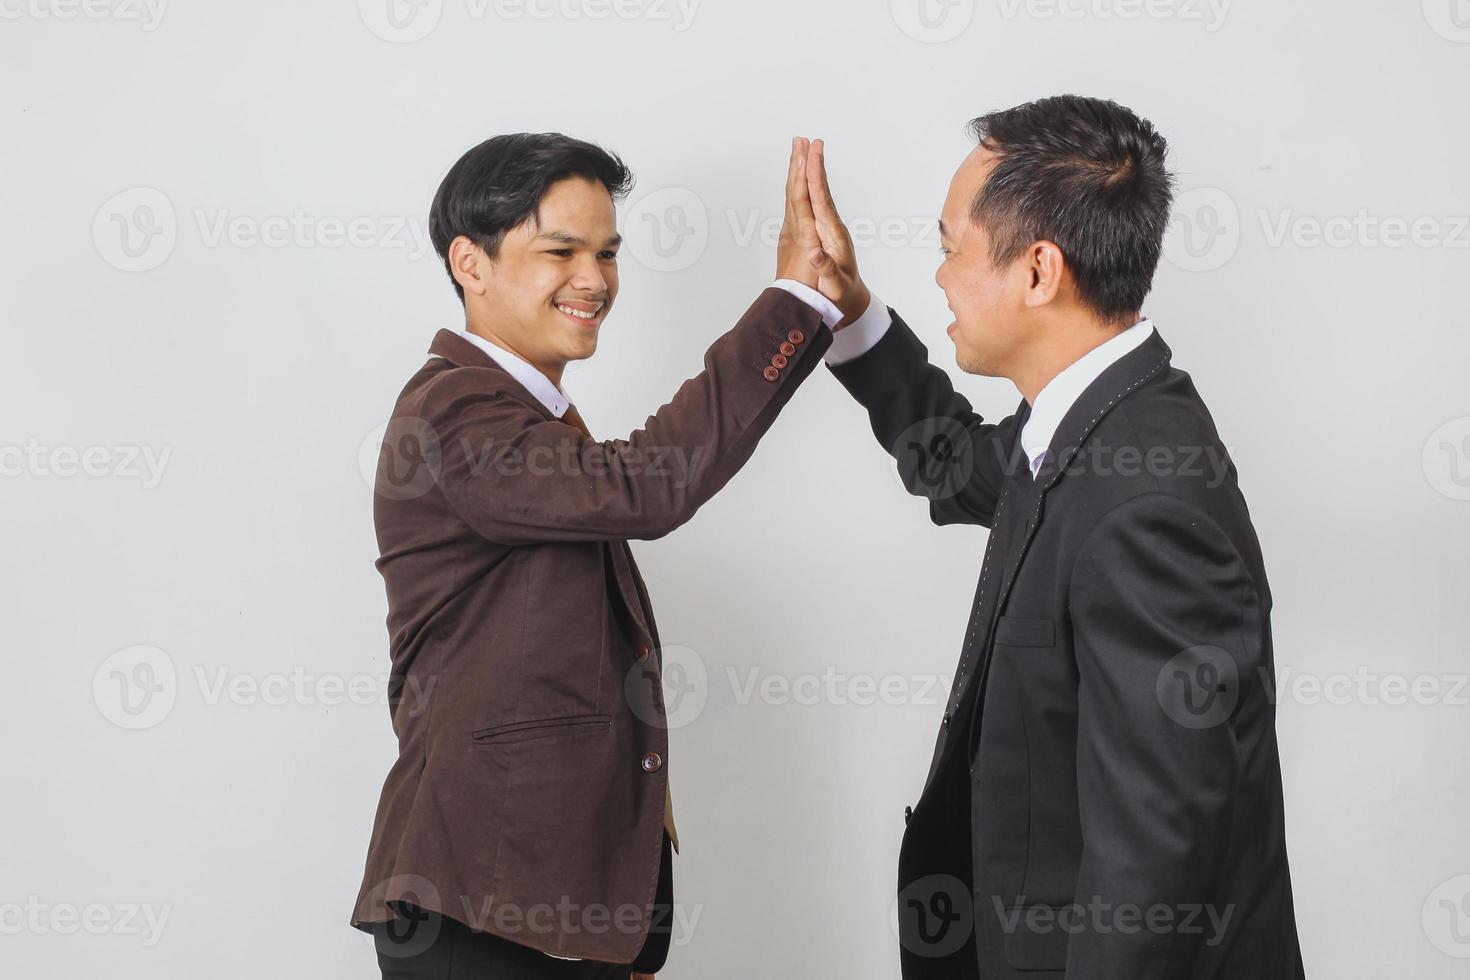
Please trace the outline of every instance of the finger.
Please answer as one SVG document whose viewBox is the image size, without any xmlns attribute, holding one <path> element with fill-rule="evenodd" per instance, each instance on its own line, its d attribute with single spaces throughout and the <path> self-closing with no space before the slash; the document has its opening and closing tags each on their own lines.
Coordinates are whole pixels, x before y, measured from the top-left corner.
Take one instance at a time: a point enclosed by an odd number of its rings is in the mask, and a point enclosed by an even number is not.
<svg viewBox="0 0 1470 980">
<path fill-rule="evenodd" d="M 847 232 L 833 201 L 826 173 L 823 141 L 817 140 L 810 145 L 806 169 L 808 185 L 808 194 L 819 234 L 825 246 L 840 249 L 847 246 Z"/>
<path fill-rule="evenodd" d="M 814 215 L 812 211 L 806 170 L 810 144 L 806 138 L 797 138 L 798 153 L 795 178 L 790 186 L 788 196 L 788 219 L 793 222 L 795 232 L 800 239 L 814 243 L 819 241 Z"/>
<path fill-rule="evenodd" d="M 810 149 L 810 141 L 802 137 L 797 137 L 794 143 L 793 156 L 793 169 L 788 187 L 790 199 L 800 209 L 804 204 L 808 206 L 810 202 L 809 183 L 806 170 Z"/>
<path fill-rule="evenodd" d="M 794 224 L 793 192 L 795 185 L 800 178 L 801 170 L 798 164 L 800 157 L 799 144 L 799 138 L 793 136 L 792 140 L 784 198 L 785 221 L 788 226 Z"/>
<path fill-rule="evenodd" d="M 794 220 L 800 216 L 797 204 L 798 196 L 803 199 L 808 198 L 809 194 L 805 172 L 806 160 L 809 150 L 809 143 L 804 137 L 793 137 L 786 189 L 786 205 L 788 219 Z"/>
<path fill-rule="evenodd" d="M 815 209 L 821 209 L 830 215 L 832 219 L 840 221 L 829 187 L 825 165 L 825 145 L 823 140 L 817 139 L 809 144 L 807 164 L 808 193 Z"/>
</svg>

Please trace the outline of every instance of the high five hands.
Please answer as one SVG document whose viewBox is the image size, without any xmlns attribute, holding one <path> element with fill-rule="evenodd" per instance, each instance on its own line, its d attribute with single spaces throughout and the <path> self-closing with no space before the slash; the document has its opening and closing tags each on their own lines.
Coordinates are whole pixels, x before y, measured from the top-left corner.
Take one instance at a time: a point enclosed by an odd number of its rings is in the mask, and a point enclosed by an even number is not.
<svg viewBox="0 0 1470 980">
<path fill-rule="evenodd" d="M 787 179 L 784 220 L 778 242 L 777 277 L 792 279 L 816 289 L 835 304 L 844 316 L 835 329 L 840 330 L 865 312 L 871 300 L 870 293 L 859 275 L 852 240 L 835 207 L 826 176 L 823 141 L 796 137 L 793 141 Z"/>
</svg>

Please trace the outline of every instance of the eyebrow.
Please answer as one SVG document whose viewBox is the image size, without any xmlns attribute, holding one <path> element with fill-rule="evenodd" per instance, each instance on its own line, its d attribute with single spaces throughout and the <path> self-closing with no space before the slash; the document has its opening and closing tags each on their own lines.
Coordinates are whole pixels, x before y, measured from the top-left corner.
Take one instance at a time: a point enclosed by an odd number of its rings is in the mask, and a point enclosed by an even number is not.
<svg viewBox="0 0 1470 980">
<path fill-rule="evenodd" d="M 938 220 L 938 226 L 939 232 L 942 238 L 952 238 L 945 226 L 943 219 L 942 218 Z"/>
<path fill-rule="evenodd" d="M 548 231 L 537 236 L 537 241 L 546 240 L 571 245 L 586 245 L 587 241 L 580 237 L 564 231 Z M 622 244 L 623 239 L 620 234 L 615 234 L 605 242 L 604 247 L 618 246 Z"/>
</svg>

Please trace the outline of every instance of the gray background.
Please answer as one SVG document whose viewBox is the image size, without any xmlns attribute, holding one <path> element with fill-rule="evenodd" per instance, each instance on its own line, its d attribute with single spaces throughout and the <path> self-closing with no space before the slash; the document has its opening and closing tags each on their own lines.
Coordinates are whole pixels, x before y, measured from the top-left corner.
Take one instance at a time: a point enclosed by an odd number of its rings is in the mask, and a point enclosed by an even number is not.
<svg viewBox="0 0 1470 980">
<path fill-rule="evenodd" d="M 8 678 L 0 871 L 0 957 L 8 976 L 374 976 L 370 942 L 347 926 L 381 782 L 395 750 L 385 705 L 385 607 L 362 465 L 398 390 L 460 308 L 425 239 L 425 210 L 443 172 L 464 149 L 495 132 L 554 129 L 601 141 L 626 156 L 640 182 L 624 209 L 623 293 L 594 360 L 569 369 L 566 386 L 599 436 L 624 436 L 664 402 L 771 276 L 789 136 L 826 137 L 836 194 L 859 240 L 865 278 L 914 325 L 984 415 L 1000 418 L 1019 402 L 1010 383 L 961 376 L 954 367 L 932 227 L 974 114 L 1067 90 L 1115 98 L 1153 120 L 1170 139 L 1183 193 L 1148 312 L 1196 382 L 1235 456 L 1272 576 L 1290 848 L 1305 957 L 1312 977 L 1463 977 L 1470 960 L 1465 558 L 1470 539 L 1470 351 L 1463 294 L 1470 245 L 1462 97 L 1470 77 L 1470 4 L 1165 0 L 941 0 L 808 4 L 660 0 L 393 1 L 330 4 L 0 0 L 1 518 Z M 892 890 L 903 808 L 919 791 L 981 561 L 983 529 L 931 527 L 923 503 L 906 496 L 852 401 L 820 368 L 730 487 L 670 538 L 636 545 L 670 652 L 691 689 L 676 711 L 672 777 L 685 850 L 677 864 L 679 898 L 697 922 L 664 971 L 668 977 L 897 976 Z"/>
</svg>

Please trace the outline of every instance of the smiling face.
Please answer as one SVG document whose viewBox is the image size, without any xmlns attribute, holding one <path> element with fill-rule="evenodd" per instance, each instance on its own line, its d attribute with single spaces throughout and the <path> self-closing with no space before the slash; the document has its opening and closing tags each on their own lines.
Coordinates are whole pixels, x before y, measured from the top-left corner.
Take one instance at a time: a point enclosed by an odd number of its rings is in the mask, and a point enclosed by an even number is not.
<svg viewBox="0 0 1470 980">
<path fill-rule="evenodd" d="M 965 372 L 993 377 L 1009 377 L 1022 359 L 1027 333 L 1026 298 L 1030 269 L 1022 257 L 997 267 L 991 260 L 991 239 L 971 216 L 971 206 L 996 160 L 994 153 L 978 145 L 966 158 L 952 179 L 941 217 L 941 243 L 944 257 L 935 278 L 956 318 L 947 331 L 955 345 L 956 363 Z"/>
<path fill-rule="evenodd" d="M 450 259 L 464 291 L 469 328 L 519 355 L 558 385 L 567 362 L 591 357 L 596 351 L 599 330 L 611 308 L 618 290 L 617 253 L 622 240 L 616 231 L 614 203 L 605 185 L 576 176 L 553 183 L 539 202 L 539 219 L 528 219 L 506 233 L 493 260 L 466 238 L 455 242 Z"/>
</svg>

